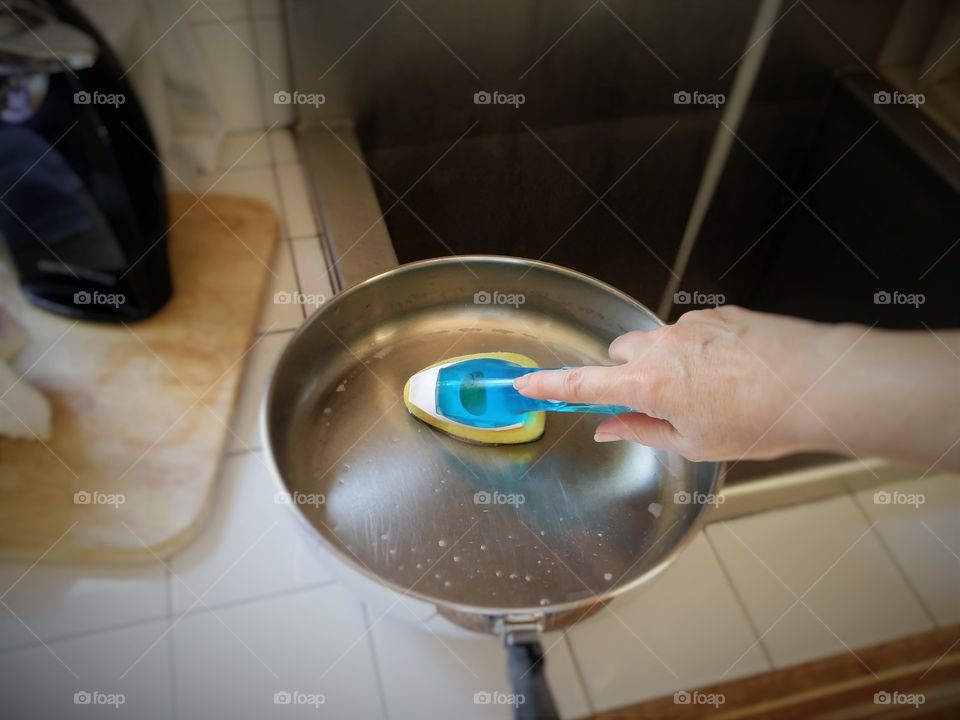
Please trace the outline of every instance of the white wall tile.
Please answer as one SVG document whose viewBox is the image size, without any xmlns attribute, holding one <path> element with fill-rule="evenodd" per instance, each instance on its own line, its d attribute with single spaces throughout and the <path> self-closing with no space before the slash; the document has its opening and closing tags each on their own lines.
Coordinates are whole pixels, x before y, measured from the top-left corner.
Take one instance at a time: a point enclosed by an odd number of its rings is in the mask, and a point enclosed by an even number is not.
<svg viewBox="0 0 960 720">
<path fill-rule="evenodd" d="M 715 555 L 701 532 L 663 572 L 648 584 L 614 601 L 610 607 L 574 626 L 568 634 L 595 711 L 606 710 L 669 694 L 681 688 L 692 688 L 769 670 L 769 664 L 743 611 L 719 566 Z"/>
<path fill-rule="evenodd" d="M 40 642 L 33 633 L 45 641 L 55 638 L 109 628 L 118 625 L 165 617 L 167 611 L 165 570 L 160 563 L 129 567 L 39 564 L 31 569 L 29 564 L 3 563 L 0 567 L 0 594 L 9 609 L 0 605 L 0 649 Z"/>
<path fill-rule="evenodd" d="M 221 143 L 218 170 L 222 172 L 234 168 L 268 167 L 272 163 L 270 143 L 266 132 L 258 130 L 227 133 Z"/>
<path fill-rule="evenodd" d="M 171 718 L 174 712 L 171 680 L 169 635 L 163 636 L 169 623 L 160 621 L 50 644 L 48 648 L 41 646 L 0 655 L 0 674 L 3 690 L 0 713 L 6 718 L 30 718 L 34 720 L 58 720 L 64 718 Z M 75 704 L 75 692 L 123 694 L 123 703 L 118 705 Z"/>
<path fill-rule="evenodd" d="M 246 0 L 203 0 L 205 1 L 194 6 L 187 17 L 192 24 L 217 23 L 248 19 L 250 15 Z M 180 0 L 180 4 L 187 10 L 194 4 L 192 0 Z"/>
<path fill-rule="evenodd" d="M 294 107 L 289 104 L 279 104 L 274 101 L 274 95 L 279 91 L 290 91 L 292 82 L 288 56 L 286 35 L 283 21 L 278 19 L 258 19 L 254 21 L 257 44 L 257 53 L 260 59 L 258 69 L 262 91 L 263 115 L 268 126 L 275 122 L 280 126 L 291 126 L 294 121 Z"/>
<path fill-rule="evenodd" d="M 249 0 L 253 18 L 274 18 L 281 17 L 283 13 L 282 4 L 282 0 Z"/>
<path fill-rule="evenodd" d="M 291 508 L 275 502 L 275 487 L 265 460 L 260 453 L 243 453 L 225 458 L 209 516 L 201 533 L 186 549 L 171 560 L 170 565 L 175 576 L 170 578 L 174 613 L 213 607 L 315 585 L 330 580 L 316 556 L 315 542 L 298 526 Z"/>
<path fill-rule="evenodd" d="M 316 236 L 318 233 L 313 213 L 311 196 L 308 189 L 302 167 L 294 164 L 287 164 L 276 167 L 276 171 L 283 203 L 286 228 L 290 237 L 294 239 Z"/>
<path fill-rule="evenodd" d="M 209 613 L 189 614 L 174 629 L 176 688 L 179 717 L 233 720 L 240 718 L 381 718 L 382 714 L 372 656 L 360 605 L 333 586 L 255 602 L 217 611 L 217 617 Z M 317 708 L 307 705 L 292 705 L 279 708 L 274 704 L 274 694 L 281 691 L 323 694 L 326 702 Z"/>
<path fill-rule="evenodd" d="M 284 164 L 294 164 L 299 162 L 299 157 L 292 132 L 288 129 L 284 128 L 277 128 L 269 132 L 269 139 L 274 162 L 279 165 Z"/>
<path fill-rule="evenodd" d="M 426 627 L 412 618 L 388 617 L 374 624 L 372 633 L 390 717 L 399 720 L 443 720 L 454 717 L 462 720 L 512 717 L 512 706 L 504 704 L 479 704 L 475 702 L 475 693 L 512 693 L 507 670 L 507 652 L 498 638 L 474 633 L 451 635 L 437 628 L 437 623 L 447 623 L 442 617 L 430 621 Z M 546 634 L 541 640 L 546 656 L 546 675 L 561 717 L 568 718 L 585 716 L 589 710 L 566 643 L 559 632 Z"/>
<path fill-rule="evenodd" d="M 262 302 L 258 332 L 289 330 L 296 329 L 303 321 L 303 312 L 299 304 L 283 302 L 299 290 L 289 242 L 285 239 L 279 239 L 271 267 L 274 275 L 269 276 L 270 282 Z"/>
<path fill-rule="evenodd" d="M 301 287 L 303 293 L 314 296 L 318 301 L 321 296 L 325 302 L 330 300 L 333 296 L 333 290 L 329 273 L 320 244 L 323 241 L 319 238 L 302 238 L 292 241 L 293 252 Z M 309 317 L 320 305 L 307 305 L 303 307 Z"/>
<path fill-rule="evenodd" d="M 878 521 L 876 530 L 938 624 L 947 625 L 960 622 L 960 476 L 940 473 L 920 480 L 891 483 L 879 489 L 859 492 L 855 497 L 870 519 Z M 919 506 L 909 504 L 912 495 L 923 499 Z M 876 499 L 875 492 L 887 493 Z"/>
<path fill-rule="evenodd" d="M 196 180 L 193 190 L 199 194 L 209 192 L 215 195 L 232 195 L 242 197 L 252 197 L 262 200 L 270 205 L 279 216 L 281 212 L 279 197 L 272 167 L 258 167 L 256 168 L 236 168 L 223 175 L 200 175 Z"/>
<path fill-rule="evenodd" d="M 259 449 L 262 445 L 258 426 L 260 401 L 265 388 L 266 379 L 275 361 L 293 333 L 289 331 L 261 336 L 255 340 L 256 344 L 245 358 L 243 376 L 232 419 L 228 422 L 231 432 L 228 441 L 228 448 L 233 451 Z"/>
<path fill-rule="evenodd" d="M 849 495 L 845 496 L 712 525 L 706 530 L 742 598 L 777 668 L 930 629 L 932 623 Z M 809 590 L 802 604 L 795 604 L 794 594 L 801 596 Z"/>
<path fill-rule="evenodd" d="M 196 25 L 193 29 L 219 90 L 219 105 L 227 131 L 250 130 L 266 128 L 262 94 L 259 81 L 260 65 L 254 52 L 253 24 L 249 21 L 232 21 L 225 24 L 218 22 Z"/>
</svg>

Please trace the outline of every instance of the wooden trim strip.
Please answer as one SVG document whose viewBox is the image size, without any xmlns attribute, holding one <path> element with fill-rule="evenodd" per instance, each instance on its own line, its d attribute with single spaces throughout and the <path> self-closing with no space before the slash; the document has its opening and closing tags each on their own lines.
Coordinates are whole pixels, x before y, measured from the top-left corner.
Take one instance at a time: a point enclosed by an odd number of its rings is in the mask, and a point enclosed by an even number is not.
<svg viewBox="0 0 960 720">
<path fill-rule="evenodd" d="M 954 625 L 867 647 L 802 664 L 740 679 L 699 688 L 690 692 L 724 697 L 721 705 L 676 704 L 672 695 L 592 716 L 593 720 L 638 720 L 652 718 L 678 718 L 709 717 L 727 720 L 809 718 L 840 720 L 856 718 L 960 718 L 960 625 Z M 875 693 L 899 693 L 901 700 L 913 699 L 918 704 L 876 704 Z"/>
</svg>

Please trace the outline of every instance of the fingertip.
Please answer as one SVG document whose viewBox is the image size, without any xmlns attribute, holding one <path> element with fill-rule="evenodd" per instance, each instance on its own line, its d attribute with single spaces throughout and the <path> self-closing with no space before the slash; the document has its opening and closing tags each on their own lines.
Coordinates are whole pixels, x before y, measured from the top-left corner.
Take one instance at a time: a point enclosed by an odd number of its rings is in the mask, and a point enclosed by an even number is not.
<svg viewBox="0 0 960 720">
<path fill-rule="evenodd" d="M 614 442 L 624 440 L 619 436 L 611 433 L 605 432 L 599 432 L 599 431 L 595 433 L 594 438 L 595 442 L 599 443 Z"/>
</svg>

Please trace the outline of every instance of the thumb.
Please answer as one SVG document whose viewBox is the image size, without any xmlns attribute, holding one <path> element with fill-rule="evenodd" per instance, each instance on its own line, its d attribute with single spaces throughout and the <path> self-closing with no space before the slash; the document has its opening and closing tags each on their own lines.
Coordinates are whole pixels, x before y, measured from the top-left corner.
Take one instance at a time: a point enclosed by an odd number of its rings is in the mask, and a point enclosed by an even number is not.
<svg viewBox="0 0 960 720">
<path fill-rule="evenodd" d="M 514 387 L 523 395 L 533 398 L 567 402 L 613 404 L 621 404 L 622 392 L 618 393 L 621 368 L 617 366 L 610 367 L 600 366 L 587 366 L 560 370 L 544 370 L 522 376 L 514 382 Z"/>
<path fill-rule="evenodd" d="M 628 440 L 648 446 L 673 452 L 677 451 L 678 432 L 668 421 L 640 413 L 633 413 L 616 416 L 603 421 L 597 428 L 595 432 L 595 441 L 600 442 L 606 442 L 618 440 Z"/>
</svg>

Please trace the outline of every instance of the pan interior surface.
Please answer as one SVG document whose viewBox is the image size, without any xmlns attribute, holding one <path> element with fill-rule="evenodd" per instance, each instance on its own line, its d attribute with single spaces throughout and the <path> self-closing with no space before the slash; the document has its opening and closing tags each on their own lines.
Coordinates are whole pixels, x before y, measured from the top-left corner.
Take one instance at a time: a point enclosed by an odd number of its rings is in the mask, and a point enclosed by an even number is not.
<svg viewBox="0 0 960 720">
<path fill-rule="evenodd" d="M 544 437 L 530 444 L 484 447 L 461 443 L 416 420 L 403 405 L 404 382 L 416 371 L 451 356 L 500 351 L 522 353 L 547 366 L 609 363 L 606 346 L 625 329 L 653 329 L 657 321 L 632 308 L 630 301 L 588 284 L 580 289 L 597 302 L 581 304 L 562 288 L 584 282 L 564 275 L 555 289 L 535 276 L 526 303 L 509 306 L 475 303 L 474 294 L 494 277 L 504 284 L 516 280 L 516 269 L 475 264 L 476 281 L 451 262 L 427 274 L 361 287 L 321 311 L 299 332 L 278 363 L 265 409 L 266 428 L 279 475 L 300 511 L 337 555 L 363 573 L 427 600 L 482 612 L 521 611 L 587 603 L 648 574 L 689 535 L 704 506 L 683 499 L 716 490 L 716 465 L 691 463 L 679 457 L 632 443 L 594 443 L 595 416 L 549 413 Z M 450 282 L 434 284 L 435 296 L 421 297 L 437 273 Z M 297 501 L 322 496 L 323 502 Z"/>
</svg>

